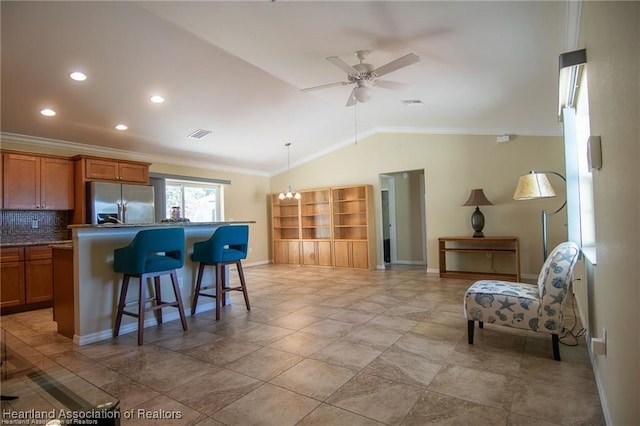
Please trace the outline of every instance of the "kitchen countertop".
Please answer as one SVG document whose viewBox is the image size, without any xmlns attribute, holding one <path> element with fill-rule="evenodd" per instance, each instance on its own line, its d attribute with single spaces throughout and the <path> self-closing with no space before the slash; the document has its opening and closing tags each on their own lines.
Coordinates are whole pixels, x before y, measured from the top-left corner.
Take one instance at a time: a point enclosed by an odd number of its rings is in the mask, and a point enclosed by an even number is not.
<svg viewBox="0 0 640 426">
<path fill-rule="evenodd" d="M 58 239 L 36 240 L 17 240 L 19 239 L 13 240 L 12 238 L 9 242 L 8 240 L 3 238 L 2 242 L 0 242 L 0 248 L 13 247 L 29 246 L 42 245 L 50 245 L 71 244 L 73 240 L 67 239 Z"/>
<path fill-rule="evenodd" d="M 155 227 L 170 226 L 193 227 L 201 226 L 206 227 L 214 225 L 216 226 L 227 225 L 257 223 L 254 221 L 234 221 L 212 222 L 182 222 L 176 221 L 174 222 L 146 223 L 144 224 L 119 224 L 115 223 L 95 224 L 79 224 L 69 225 L 67 229 L 78 229 L 93 228 L 97 229 L 118 228 L 143 227 Z"/>
</svg>

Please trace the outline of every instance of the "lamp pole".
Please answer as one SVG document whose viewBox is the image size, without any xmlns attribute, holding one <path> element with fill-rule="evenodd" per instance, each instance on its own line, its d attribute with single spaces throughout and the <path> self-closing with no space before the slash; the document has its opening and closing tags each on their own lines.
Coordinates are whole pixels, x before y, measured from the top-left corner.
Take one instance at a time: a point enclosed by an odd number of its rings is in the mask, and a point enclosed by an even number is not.
<svg viewBox="0 0 640 426">
<path fill-rule="evenodd" d="M 546 261 L 548 253 L 547 246 L 547 220 L 548 216 L 555 214 L 561 211 L 565 206 L 567 202 L 565 197 L 564 203 L 556 210 L 550 213 L 545 210 L 542 211 L 542 232 L 543 254 L 543 262 Z M 562 175 L 556 172 L 552 171 L 537 171 L 534 173 L 542 173 L 546 174 L 550 173 L 559 177 L 566 183 L 566 178 Z"/>
</svg>

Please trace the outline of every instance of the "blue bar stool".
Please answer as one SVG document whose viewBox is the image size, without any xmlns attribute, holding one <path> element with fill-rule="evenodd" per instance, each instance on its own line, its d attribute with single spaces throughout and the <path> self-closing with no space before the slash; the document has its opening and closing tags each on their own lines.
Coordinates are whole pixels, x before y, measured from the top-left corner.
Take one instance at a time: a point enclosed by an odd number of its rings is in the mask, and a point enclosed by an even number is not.
<svg viewBox="0 0 640 426">
<path fill-rule="evenodd" d="M 117 337 L 119 333 L 123 314 L 138 318 L 138 345 L 142 345 L 143 341 L 144 317 L 145 311 L 151 310 L 156 311 L 158 325 L 162 323 L 162 314 L 161 309 L 167 307 L 178 307 L 183 329 L 188 330 L 180 293 L 178 279 L 176 270 L 182 268 L 184 263 L 185 243 L 184 228 L 167 228 L 165 229 L 151 229 L 138 232 L 129 245 L 114 250 L 114 261 L 113 268 L 116 273 L 124 273 L 113 335 Z M 125 311 L 127 292 L 131 276 L 139 278 L 138 313 Z M 161 275 L 170 275 L 175 295 L 175 302 L 162 301 L 160 280 Z M 146 309 L 146 281 L 152 278 L 154 279 L 155 291 L 155 298 L 151 298 L 152 306 Z"/>
<path fill-rule="evenodd" d="M 194 262 L 200 262 L 199 266 L 194 297 L 190 314 L 195 315 L 199 295 L 216 298 L 216 320 L 220 320 L 220 312 L 221 304 L 225 306 L 225 293 L 232 291 L 242 291 L 247 309 L 251 310 L 242 267 L 241 260 L 246 258 L 248 246 L 248 225 L 234 225 L 232 226 L 222 226 L 215 230 L 211 238 L 205 241 L 194 243 L 194 251 L 191 258 Z M 208 265 L 215 266 L 215 294 L 205 293 L 201 291 L 212 288 L 214 286 L 201 287 L 204 268 Z M 236 265 L 240 280 L 240 287 L 227 287 L 224 267 L 231 264 Z"/>
</svg>

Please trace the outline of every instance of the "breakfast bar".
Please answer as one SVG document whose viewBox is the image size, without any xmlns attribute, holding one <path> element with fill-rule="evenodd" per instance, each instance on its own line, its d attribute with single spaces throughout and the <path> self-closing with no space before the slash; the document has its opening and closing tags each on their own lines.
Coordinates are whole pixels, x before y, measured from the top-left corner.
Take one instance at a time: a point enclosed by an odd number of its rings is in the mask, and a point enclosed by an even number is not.
<svg viewBox="0 0 640 426">
<path fill-rule="evenodd" d="M 72 233 L 73 267 L 73 342 L 80 346 L 103 340 L 112 338 L 113 329 L 120 288 L 121 274 L 115 273 L 113 269 L 114 249 L 125 246 L 130 242 L 140 230 L 164 227 L 184 227 L 186 252 L 184 267 L 178 271 L 180 291 L 186 311 L 190 310 L 197 270 L 197 264 L 190 260 L 194 242 L 207 240 L 219 226 L 256 223 L 252 221 L 234 221 L 232 222 L 186 223 L 163 223 L 144 225 L 119 224 L 83 225 L 69 225 Z M 135 330 L 137 326 L 134 319 L 125 318 L 121 328 L 121 333 Z M 209 284 L 214 282 L 215 277 L 211 270 L 206 272 L 202 282 Z M 169 311 L 163 317 L 164 322 L 179 318 L 177 309 L 174 313 Z M 214 309 L 215 303 L 207 303 L 198 305 L 198 312 Z M 162 279 L 162 290 L 166 289 L 166 294 L 171 294 L 170 283 L 166 277 Z M 151 314 L 145 321 L 145 326 L 156 325 L 156 318 Z M 54 283 L 54 293 L 59 290 L 55 287 L 64 284 Z M 131 299 L 134 294 L 130 291 Z"/>
</svg>

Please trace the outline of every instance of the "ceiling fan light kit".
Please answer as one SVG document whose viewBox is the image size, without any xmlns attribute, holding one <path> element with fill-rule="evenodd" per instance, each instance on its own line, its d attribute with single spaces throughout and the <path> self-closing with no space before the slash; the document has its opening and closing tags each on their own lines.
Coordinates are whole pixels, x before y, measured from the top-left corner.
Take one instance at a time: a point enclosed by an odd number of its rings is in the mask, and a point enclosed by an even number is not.
<svg viewBox="0 0 640 426">
<path fill-rule="evenodd" d="M 352 106 L 358 103 L 367 103 L 371 98 L 371 88 L 376 86 L 388 89 L 395 90 L 402 88 L 404 84 L 396 82 L 379 79 L 380 77 L 420 61 L 420 57 L 413 53 L 408 54 L 379 67 L 375 68 L 371 64 L 363 62 L 370 52 L 367 50 L 358 50 L 355 54 L 360 63 L 351 66 L 335 55 L 325 58 L 330 62 L 347 73 L 347 81 L 336 82 L 302 89 L 302 93 L 315 90 L 352 84 L 356 84 L 349 96 L 347 101 L 346 106 Z"/>
</svg>

